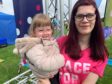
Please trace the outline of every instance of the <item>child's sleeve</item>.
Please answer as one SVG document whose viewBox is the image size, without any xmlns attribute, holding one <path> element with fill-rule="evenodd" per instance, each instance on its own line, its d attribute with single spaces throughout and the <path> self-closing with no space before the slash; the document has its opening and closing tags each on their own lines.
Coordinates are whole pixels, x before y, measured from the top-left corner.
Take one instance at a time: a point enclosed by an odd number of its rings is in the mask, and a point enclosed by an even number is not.
<svg viewBox="0 0 112 84">
<path fill-rule="evenodd" d="M 40 43 L 40 39 L 38 38 L 26 37 L 22 37 L 24 38 L 17 38 L 15 42 L 15 46 L 18 51 L 18 52 L 21 56 L 21 54 L 24 55 L 20 57 L 23 57 L 26 52 L 31 48 L 37 44 Z M 16 52 L 17 52 L 17 51 L 16 50 Z"/>
<path fill-rule="evenodd" d="M 31 62 L 32 63 L 36 66 L 35 67 L 39 68 L 41 70 L 48 71 L 52 71 L 57 70 L 63 66 L 64 64 L 64 59 L 62 55 L 60 54 L 58 46 L 56 42 L 52 42 L 46 41 L 44 42 L 42 43 L 44 44 L 37 44 L 26 53 L 27 56 Z"/>
</svg>

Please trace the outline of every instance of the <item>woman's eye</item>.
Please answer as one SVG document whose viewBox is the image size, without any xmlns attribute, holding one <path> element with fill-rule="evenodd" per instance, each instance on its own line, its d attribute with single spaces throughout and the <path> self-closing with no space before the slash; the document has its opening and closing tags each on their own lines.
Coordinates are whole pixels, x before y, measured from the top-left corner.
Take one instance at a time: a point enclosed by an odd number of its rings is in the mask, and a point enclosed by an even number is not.
<svg viewBox="0 0 112 84">
<path fill-rule="evenodd" d="M 85 17 L 81 14 L 80 14 L 75 17 L 77 18 L 81 18 Z"/>
</svg>

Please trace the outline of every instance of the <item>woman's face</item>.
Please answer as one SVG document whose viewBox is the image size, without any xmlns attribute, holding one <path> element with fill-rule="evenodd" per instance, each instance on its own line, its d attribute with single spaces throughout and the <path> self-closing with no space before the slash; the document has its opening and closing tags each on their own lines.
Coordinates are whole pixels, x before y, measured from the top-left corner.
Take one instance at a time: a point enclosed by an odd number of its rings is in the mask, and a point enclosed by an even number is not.
<svg viewBox="0 0 112 84">
<path fill-rule="evenodd" d="M 89 6 L 80 6 L 77 11 L 75 18 L 74 16 L 75 20 L 76 27 L 80 35 L 84 35 L 91 34 L 92 31 L 94 27 L 96 19 L 95 8 L 91 5 L 87 5 Z"/>
<path fill-rule="evenodd" d="M 53 29 L 52 31 L 51 26 L 46 26 L 44 27 L 37 27 L 34 31 L 35 37 L 37 37 L 45 39 L 50 39 L 52 37 Z"/>
</svg>

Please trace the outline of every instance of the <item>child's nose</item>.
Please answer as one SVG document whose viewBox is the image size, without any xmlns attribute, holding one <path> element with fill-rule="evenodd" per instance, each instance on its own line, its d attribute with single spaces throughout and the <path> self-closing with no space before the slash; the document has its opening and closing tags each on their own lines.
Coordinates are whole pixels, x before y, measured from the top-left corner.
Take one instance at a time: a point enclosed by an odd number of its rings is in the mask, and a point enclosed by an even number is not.
<svg viewBox="0 0 112 84">
<path fill-rule="evenodd" d="M 45 31 L 43 32 L 45 36 L 46 35 L 49 34 Z"/>
<path fill-rule="evenodd" d="M 43 37 L 48 37 L 49 34 L 45 31 L 43 33 Z"/>
</svg>

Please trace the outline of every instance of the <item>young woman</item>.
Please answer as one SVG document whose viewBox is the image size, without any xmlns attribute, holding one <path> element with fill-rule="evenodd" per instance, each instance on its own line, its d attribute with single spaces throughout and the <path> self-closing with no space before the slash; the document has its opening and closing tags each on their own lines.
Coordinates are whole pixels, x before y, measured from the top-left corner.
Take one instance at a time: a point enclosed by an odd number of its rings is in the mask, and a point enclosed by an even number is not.
<svg viewBox="0 0 112 84">
<path fill-rule="evenodd" d="M 94 0 L 78 0 L 74 6 L 72 11 L 71 16 L 69 27 L 69 32 L 67 36 L 60 37 L 57 41 L 59 45 L 61 54 L 64 56 L 65 60 L 65 64 L 61 69 L 60 67 L 59 76 L 59 80 L 60 84 L 96 84 L 98 78 L 103 76 L 104 70 L 107 63 L 108 52 L 107 51 L 106 46 L 105 48 L 104 37 L 103 28 L 101 24 L 101 21 L 98 9 Z M 53 80 L 54 80 L 58 79 L 55 77 L 51 79 L 51 84 L 54 84 Z M 50 82 L 46 79 L 47 80 L 42 80 L 43 83 L 40 84 L 42 84 L 46 81 L 50 84 Z"/>
</svg>

